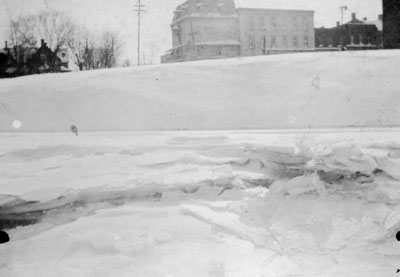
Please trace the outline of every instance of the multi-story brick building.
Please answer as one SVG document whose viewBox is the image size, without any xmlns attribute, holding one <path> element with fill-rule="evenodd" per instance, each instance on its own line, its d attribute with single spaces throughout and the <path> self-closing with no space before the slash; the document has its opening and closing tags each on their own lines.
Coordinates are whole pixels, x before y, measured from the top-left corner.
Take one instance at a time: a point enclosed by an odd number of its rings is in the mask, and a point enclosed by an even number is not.
<svg viewBox="0 0 400 277">
<path fill-rule="evenodd" d="M 362 20 L 357 19 L 356 14 L 353 12 L 351 21 L 342 25 L 338 21 L 336 27 L 330 28 L 315 28 L 315 43 L 318 51 L 327 50 L 342 50 L 340 49 L 358 50 L 375 49 L 382 48 L 382 18 L 380 15 L 378 19 L 379 20 L 369 21 L 365 18 Z"/>
<path fill-rule="evenodd" d="M 240 8 L 236 9 L 234 0 L 189 0 L 177 7 L 171 26 L 173 46 L 161 59 L 163 63 L 170 62 L 241 56 L 261 55 L 314 50 L 314 11 L 288 10 L 251 9 Z"/>
<path fill-rule="evenodd" d="M 254 9 L 249 9 L 239 8 L 237 11 L 239 18 L 239 27 L 241 47 L 240 55 L 246 56 L 272 54 L 290 52 L 310 51 L 314 50 L 314 11 L 290 10 Z"/>
</svg>

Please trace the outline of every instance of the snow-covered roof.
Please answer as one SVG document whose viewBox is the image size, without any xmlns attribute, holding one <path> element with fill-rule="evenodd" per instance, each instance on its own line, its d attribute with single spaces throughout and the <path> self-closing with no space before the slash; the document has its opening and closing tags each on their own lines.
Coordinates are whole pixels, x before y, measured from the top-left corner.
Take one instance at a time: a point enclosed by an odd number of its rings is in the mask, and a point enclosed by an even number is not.
<svg viewBox="0 0 400 277">
<path fill-rule="evenodd" d="M 8 67 L 5 72 L 8 74 L 12 74 L 16 72 L 17 70 L 17 68 L 15 67 Z"/>
<path fill-rule="evenodd" d="M 70 72 L 72 71 L 68 68 L 64 66 L 61 66 L 60 69 L 62 72 Z"/>
<path fill-rule="evenodd" d="M 383 31 L 383 24 L 382 20 L 377 20 L 371 21 L 365 20 L 367 21 L 362 21 L 366 24 L 368 24 L 375 25 L 379 31 Z"/>
<path fill-rule="evenodd" d="M 350 24 L 349 25 L 365 24 L 364 22 L 355 18 L 345 24 L 346 25 Z"/>
</svg>

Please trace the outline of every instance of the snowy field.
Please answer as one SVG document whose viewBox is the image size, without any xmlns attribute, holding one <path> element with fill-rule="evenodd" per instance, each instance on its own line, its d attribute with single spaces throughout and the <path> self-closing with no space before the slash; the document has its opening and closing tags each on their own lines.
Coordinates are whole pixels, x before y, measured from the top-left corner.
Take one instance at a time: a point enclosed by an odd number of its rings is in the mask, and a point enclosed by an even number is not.
<svg viewBox="0 0 400 277">
<path fill-rule="evenodd" d="M 73 123 L 82 131 L 94 131 L 193 130 L 269 129 L 292 128 L 400 125 L 400 96 L 398 92 L 400 85 L 400 50 L 383 50 L 327 53 L 310 53 L 226 59 L 141 67 L 59 74 L 47 74 L 0 81 L 0 130 L 13 131 L 12 121 L 21 122 L 20 131 L 68 131 Z"/>
<path fill-rule="evenodd" d="M 315 276 L 397 276 L 396 269 L 400 267 L 400 245 L 394 237 L 400 229 L 400 128 L 357 128 L 353 126 L 400 126 L 400 51 L 313 53 L 194 62 L 134 68 L 32 76 L 0 81 L 0 229 L 9 232 L 12 241 L 0 246 L 0 276 L 181 276 L 242 277 Z M 73 123 L 79 128 L 79 137 L 68 131 Z M 310 129 L 322 126 L 333 129 Z"/>
<path fill-rule="evenodd" d="M 0 214 L 2 227 L 8 228 L 12 242 L 0 247 L 0 276 L 396 276 L 395 271 L 400 265 L 400 246 L 395 240 L 395 234 L 400 228 L 400 129 L 336 129 L 315 131 L 209 131 L 98 133 L 85 133 L 75 136 L 71 133 L 23 133 L 18 135 L 6 133 L 0 135 L 0 185 L 2 192 Z"/>
</svg>

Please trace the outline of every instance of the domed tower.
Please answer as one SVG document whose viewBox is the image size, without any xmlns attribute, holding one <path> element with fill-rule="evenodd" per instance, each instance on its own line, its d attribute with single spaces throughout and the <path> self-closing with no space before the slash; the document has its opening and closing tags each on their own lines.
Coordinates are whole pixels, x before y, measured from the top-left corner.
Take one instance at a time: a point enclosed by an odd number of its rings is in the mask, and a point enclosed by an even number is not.
<svg viewBox="0 0 400 277">
<path fill-rule="evenodd" d="M 176 8 L 171 26 L 173 47 L 168 54 L 162 57 L 162 62 L 168 62 L 207 59 L 220 58 L 238 56 L 240 52 L 240 48 L 238 24 L 238 14 L 237 16 L 234 0 L 188 0 Z"/>
</svg>

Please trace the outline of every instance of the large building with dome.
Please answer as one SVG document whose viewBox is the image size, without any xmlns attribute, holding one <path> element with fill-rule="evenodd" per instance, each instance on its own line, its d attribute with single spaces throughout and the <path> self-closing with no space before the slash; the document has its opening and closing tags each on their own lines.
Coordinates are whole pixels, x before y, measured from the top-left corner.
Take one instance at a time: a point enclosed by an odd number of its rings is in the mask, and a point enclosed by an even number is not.
<svg viewBox="0 0 400 277">
<path fill-rule="evenodd" d="M 171 26 L 172 34 L 172 49 L 168 50 L 161 58 L 162 63 L 243 56 L 265 55 L 295 52 L 315 51 L 314 16 L 314 11 L 296 10 L 260 9 L 236 8 L 234 0 L 188 0 L 176 8 Z"/>
</svg>

